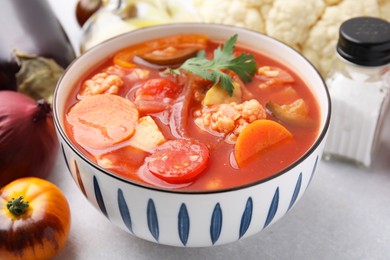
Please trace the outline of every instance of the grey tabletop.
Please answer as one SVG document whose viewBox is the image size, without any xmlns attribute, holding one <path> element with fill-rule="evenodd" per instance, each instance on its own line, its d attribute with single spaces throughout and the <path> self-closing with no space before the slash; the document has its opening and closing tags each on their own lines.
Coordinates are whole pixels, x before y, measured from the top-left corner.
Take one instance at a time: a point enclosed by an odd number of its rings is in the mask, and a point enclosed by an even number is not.
<svg viewBox="0 0 390 260">
<path fill-rule="evenodd" d="M 80 259 L 84 260 L 95 259 L 251 259 L 306 259 L 335 260 L 390 259 L 390 113 L 387 119 L 379 152 L 370 170 L 339 162 L 320 161 L 317 172 L 304 196 L 286 216 L 260 233 L 234 243 L 208 248 L 179 248 L 160 245 L 133 237 L 112 224 L 89 203 L 78 189 L 66 167 L 63 158 L 59 155 L 56 165 L 49 179 L 60 187 L 66 195 L 72 211 L 72 222 L 70 235 L 67 245 L 55 259 L 59 260 Z M 77 48 L 80 32 L 74 17 L 75 0 L 49 0 L 73 43 Z"/>
</svg>

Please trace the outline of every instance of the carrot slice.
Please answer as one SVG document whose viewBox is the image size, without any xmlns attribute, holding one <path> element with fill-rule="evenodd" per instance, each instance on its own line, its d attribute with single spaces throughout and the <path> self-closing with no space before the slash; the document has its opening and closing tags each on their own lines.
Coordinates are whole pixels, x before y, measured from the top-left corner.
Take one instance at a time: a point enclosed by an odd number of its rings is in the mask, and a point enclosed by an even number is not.
<svg viewBox="0 0 390 260">
<path fill-rule="evenodd" d="M 134 104 L 130 101 L 117 95 L 101 94 L 102 95 L 89 96 L 84 98 L 71 108 L 67 116 L 68 122 L 72 125 L 72 129 L 75 140 L 82 146 L 86 148 L 103 149 L 128 139 L 134 134 L 136 125 L 137 125 L 139 114 Z"/>
<path fill-rule="evenodd" d="M 234 153 L 236 161 L 239 167 L 243 166 L 261 152 L 285 140 L 291 139 L 293 136 L 285 127 L 275 121 L 263 119 L 264 120 L 257 120 L 245 127 L 238 137 L 235 147 Z"/>
</svg>

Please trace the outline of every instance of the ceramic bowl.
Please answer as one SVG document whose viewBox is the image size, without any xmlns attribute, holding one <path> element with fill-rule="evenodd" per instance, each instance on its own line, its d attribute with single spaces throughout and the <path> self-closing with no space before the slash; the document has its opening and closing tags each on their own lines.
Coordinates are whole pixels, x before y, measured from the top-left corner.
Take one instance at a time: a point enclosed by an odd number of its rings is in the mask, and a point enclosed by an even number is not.
<svg viewBox="0 0 390 260">
<path fill-rule="evenodd" d="M 183 247 L 204 247 L 223 244 L 239 240 L 257 233 L 274 223 L 288 212 L 303 195 L 314 175 L 323 149 L 330 118 L 330 99 L 323 80 L 315 68 L 303 57 L 293 49 L 276 40 L 253 31 L 228 26 L 207 24 L 173 24 L 136 30 L 109 40 L 89 50 L 71 64 L 59 82 L 55 92 L 53 105 L 55 124 L 63 155 L 72 177 L 84 195 L 93 206 L 117 226 L 137 237 L 161 244 Z M 78 149 L 72 143 L 64 130 L 64 110 L 66 98 L 77 81 L 81 77 L 102 60 L 127 46 L 155 38 L 180 33 L 200 33 L 215 38 L 226 39 L 234 34 L 238 34 L 239 42 L 249 47 L 269 54 L 285 63 L 304 79 L 317 99 L 320 107 L 321 125 L 318 137 L 310 149 L 296 162 L 267 180 L 262 180 L 242 187 L 216 191 L 196 192 L 166 190 L 147 186 L 124 179 L 102 168 L 90 160 Z"/>
</svg>

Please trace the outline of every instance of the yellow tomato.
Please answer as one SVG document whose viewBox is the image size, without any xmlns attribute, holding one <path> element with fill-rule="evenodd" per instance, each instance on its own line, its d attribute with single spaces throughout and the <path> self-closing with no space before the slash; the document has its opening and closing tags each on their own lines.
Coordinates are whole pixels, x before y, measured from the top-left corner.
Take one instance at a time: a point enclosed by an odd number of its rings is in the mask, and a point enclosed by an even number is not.
<svg viewBox="0 0 390 260">
<path fill-rule="evenodd" d="M 9 260 L 18 259 L 26 259 L 30 260 L 39 259 L 50 259 L 59 253 L 66 243 L 69 234 L 71 218 L 69 205 L 61 190 L 51 182 L 41 179 L 33 177 L 19 178 L 0 189 L 0 259 L 5 259 Z"/>
</svg>

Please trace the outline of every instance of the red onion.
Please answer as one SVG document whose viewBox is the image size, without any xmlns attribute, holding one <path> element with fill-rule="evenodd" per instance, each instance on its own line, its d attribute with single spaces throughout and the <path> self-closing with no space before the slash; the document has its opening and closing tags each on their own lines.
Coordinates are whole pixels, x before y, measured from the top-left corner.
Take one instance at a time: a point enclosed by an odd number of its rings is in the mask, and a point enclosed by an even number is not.
<svg viewBox="0 0 390 260">
<path fill-rule="evenodd" d="M 43 178 L 47 177 L 54 165 L 58 148 L 58 143 L 52 118 L 52 111 L 50 105 L 43 100 L 37 101 L 23 94 L 12 91 L 0 91 L 0 187 L 10 182 L 15 179 L 26 176 L 35 176 Z"/>
</svg>

